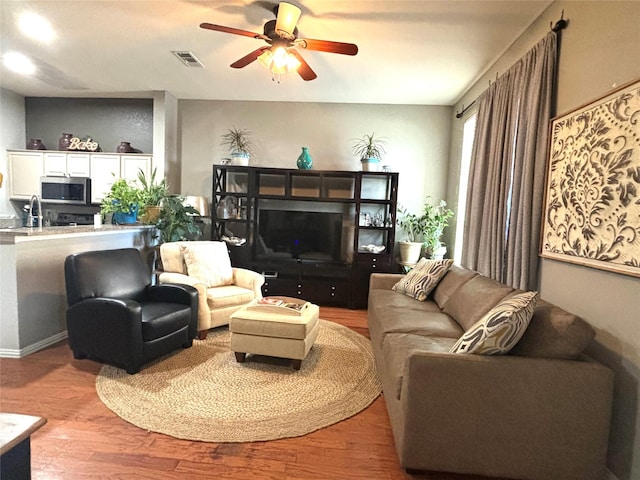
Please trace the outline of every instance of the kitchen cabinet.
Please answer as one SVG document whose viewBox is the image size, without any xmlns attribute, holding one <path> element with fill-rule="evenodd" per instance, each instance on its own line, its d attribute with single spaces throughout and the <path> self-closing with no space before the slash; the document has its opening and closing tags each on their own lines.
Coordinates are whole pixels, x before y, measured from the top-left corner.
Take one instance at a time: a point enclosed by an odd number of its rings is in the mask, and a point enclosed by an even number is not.
<svg viewBox="0 0 640 480">
<path fill-rule="evenodd" d="M 58 176 L 91 177 L 92 191 L 91 203 L 99 204 L 115 180 L 119 178 L 125 178 L 133 181 L 137 180 L 140 169 L 149 177 L 153 166 L 153 156 L 146 154 L 119 154 L 83 152 L 72 152 L 16 150 L 8 151 L 10 198 L 14 200 L 29 200 L 33 194 L 40 194 L 40 176 Z"/>
<path fill-rule="evenodd" d="M 90 153 L 75 153 L 53 152 L 46 152 L 44 155 L 44 174 L 47 176 L 60 176 L 83 177 L 90 177 Z"/>
<path fill-rule="evenodd" d="M 25 151 L 21 152 L 8 152 L 9 168 L 9 178 L 10 198 L 18 200 L 29 200 L 33 194 L 40 194 L 40 178 L 44 173 L 43 153 L 36 151 Z"/>
<path fill-rule="evenodd" d="M 121 177 L 121 168 L 120 155 L 114 154 L 92 154 L 90 157 L 91 179 L 91 203 L 100 203 L 106 194 L 110 191 L 111 187 L 115 180 Z"/>
<path fill-rule="evenodd" d="M 152 157 L 148 155 L 121 155 L 121 177 L 130 180 L 136 181 L 138 178 L 139 171 L 142 170 L 147 178 L 151 175 L 151 169 Z"/>
<path fill-rule="evenodd" d="M 122 178 L 133 181 L 137 181 L 139 171 L 142 170 L 148 178 L 152 168 L 152 155 L 135 155 L 105 154 L 91 154 L 92 203 L 100 203 L 109 190 L 116 179 Z"/>
</svg>

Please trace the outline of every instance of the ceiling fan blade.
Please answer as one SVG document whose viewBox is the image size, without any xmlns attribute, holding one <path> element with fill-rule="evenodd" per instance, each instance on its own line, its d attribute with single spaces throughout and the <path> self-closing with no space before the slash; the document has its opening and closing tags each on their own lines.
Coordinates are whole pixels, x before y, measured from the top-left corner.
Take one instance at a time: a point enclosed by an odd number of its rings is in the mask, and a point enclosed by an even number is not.
<svg viewBox="0 0 640 480">
<path fill-rule="evenodd" d="M 242 68 L 246 66 L 254 61 L 266 50 L 271 47 L 265 46 L 266 47 L 261 47 L 255 50 L 236 61 L 230 65 L 233 68 Z"/>
<path fill-rule="evenodd" d="M 307 81 L 314 80 L 318 76 L 311 68 L 301 55 L 293 48 L 288 51 L 302 64 L 298 67 L 297 71 L 303 80 Z"/>
<path fill-rule="evenodd" d="M 235 28 L 231 27 L 217 25 L 209 23 L 201 23 L 200 26 L 201 28 L 206 29 L 227 33 L 238 35 L 245 36 L 258 39 L 265 39 L 266 37 L 262 34 L 240 29 Z"/>
<path fill-rule="evenodd" d="M 296 46 L 310 50 L 348 55 L 356 55 L 358 52 L 358 48 L 356 44 L 322 40 L 306 39 L 299 39 L 294 42 Z"/>
</svg>

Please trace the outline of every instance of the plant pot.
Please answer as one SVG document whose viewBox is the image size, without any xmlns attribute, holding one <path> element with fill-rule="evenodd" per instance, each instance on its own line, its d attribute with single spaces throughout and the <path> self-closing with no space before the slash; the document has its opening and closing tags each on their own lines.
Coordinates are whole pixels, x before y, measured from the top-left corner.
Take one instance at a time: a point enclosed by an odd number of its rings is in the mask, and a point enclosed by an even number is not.
<svg viewBox="0 0 640 480">
<path fill-rule="evenodd" d="M 402 241 L 398 243 L 401 263 L 405 265 L 414 264 L 418 262 L 422 249 L 422 242 L 408 242 Z"/>
<path fill-rule="evenodd" d="M 122 212 L 113 212 L 113 223 L 120 225 L 132 224 L 136 223 L 137 219 L 138 209 L 138 205 L 135 205 L 128 213 Z"/>
<path fill-rule="evenodd" d="M 380 165 L 379 159 L 373 158 L 365 158 L 361 160 L 362 167 L 362 171 L 379 171 L 379 163 Z"/>
<path fill-rule="evenodd" d="M 237 152 L 235 152 L 231 154 L 231 160 L 230 164 L 232 165 L 241 166 L 248 166 L 249 164 L 250 155 L 245 153 Z"/>
<path fill-rule="evenodd" d="M 447 252 L 447 247 L 443 245 L 431 253 L 430 258 L 434 260 L 441 260 L 443 259 Z"/>
<path fill-rule="evenodd" d="M 145 224 L 155 224 L 160 216 L 161 208 L 160 206 L 147 206 L 146 209 L 145 214 L 141 216 L 141 221 Z"/>
</svg>

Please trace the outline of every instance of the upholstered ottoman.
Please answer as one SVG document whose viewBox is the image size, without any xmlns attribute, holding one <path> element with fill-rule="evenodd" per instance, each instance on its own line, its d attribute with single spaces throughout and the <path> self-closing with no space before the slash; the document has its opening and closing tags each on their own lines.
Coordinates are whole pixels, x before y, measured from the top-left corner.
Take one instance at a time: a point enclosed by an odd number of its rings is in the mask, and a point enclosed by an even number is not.
<svg viewBox="0 0 640 480">
<path fill-rule="evenodd" d="M 291 359 L 293 368 L 299 370 L 302 362 L 312 347 L 317 337 L 319 329 L 319 306 L 303 301 L 300 310 L 262 304 L 255 304 L 240 309 L 231 315 L 229 326 L 231 334 L 231 350 L 235 353 L 237 362 L 244 362 L 247 353 L 261 355 Z M 278 297 L 286 300 L 295 301 L 301 304 L 301 300 Z"/>
</svg>

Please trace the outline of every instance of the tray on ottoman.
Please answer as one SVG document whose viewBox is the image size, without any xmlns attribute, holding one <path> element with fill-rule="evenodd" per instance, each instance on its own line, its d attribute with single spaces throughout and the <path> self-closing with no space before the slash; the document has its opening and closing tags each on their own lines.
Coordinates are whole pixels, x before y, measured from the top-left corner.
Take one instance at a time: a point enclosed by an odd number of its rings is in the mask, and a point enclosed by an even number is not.
<svg viewBox="0 0 640 480">
<path fill-rule="evenodd" d="M 288 297 L 268 297 L 260 301 L 236 311 L 231 317 L 229 326 L 231 334 L 231 350 L 235 352 L 237 361 L 244 362 L 247 353 L 292 359 L 293 369 L 300 369 L 302 360 L 306 357 L 317 337 L 319 329 L 319 309 L 317 305 L 299 299 Z"/>
</svg>

